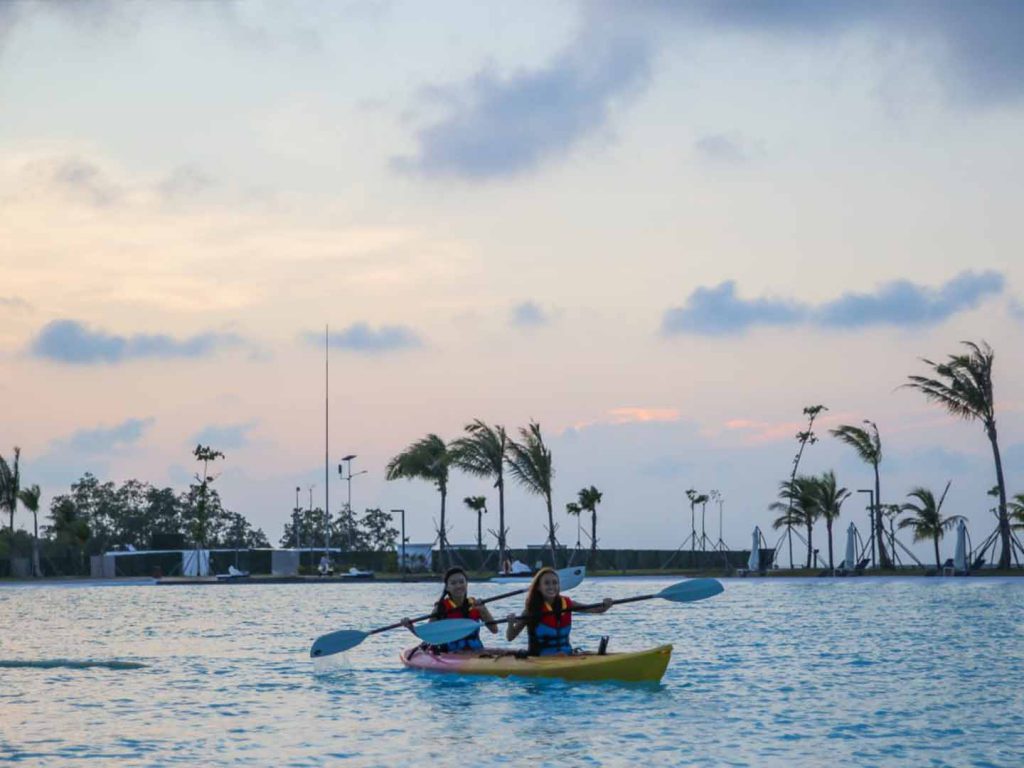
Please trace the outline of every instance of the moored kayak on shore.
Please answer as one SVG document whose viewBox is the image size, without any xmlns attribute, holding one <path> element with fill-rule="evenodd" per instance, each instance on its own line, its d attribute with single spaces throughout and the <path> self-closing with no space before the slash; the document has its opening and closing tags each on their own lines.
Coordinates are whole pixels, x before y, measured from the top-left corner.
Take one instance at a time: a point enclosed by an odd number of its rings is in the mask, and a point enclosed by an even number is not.
<svg viewBox="0 0 1024 768">
<path fill-rule="evenodd" d="M 664 645 L 641 651 L 603 654 L 583 653 L 571 655 L 520 657 L 503 650 L 493 649 L 464 653 L 435 653 L 417 648 L 407 649 L 401 653 L 401 660 L 405 667 L 439 673 L 467 675 L 534 677 L 584 681 L 658 682 L 664 676 L 673 649 L 672 645 Z"/>
</svg>

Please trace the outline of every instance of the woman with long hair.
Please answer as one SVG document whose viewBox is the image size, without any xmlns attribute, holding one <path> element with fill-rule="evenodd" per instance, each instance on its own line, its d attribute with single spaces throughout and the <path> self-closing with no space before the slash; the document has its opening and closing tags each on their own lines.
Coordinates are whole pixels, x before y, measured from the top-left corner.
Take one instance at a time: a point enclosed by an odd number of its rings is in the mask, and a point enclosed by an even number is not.
<svg viewBox="0 0 1024 768">
<path fill-rule="evenodd" d="M 528 654 L 538 656 L 574 653 L 569 641 L 573 612 L 604 613 L 612 606 L 612 598 L 605 598 L 601 606 L 584 609 L 575 606 L 571 599 L 561 594 L 558 574 L 552 567 L 544 567 L 535 574 L 526 595 L 524 619 L 512 614 L 508 616 L 506 639 L 512 642 L 525 628 L 528 633 Z"/>
<path fill-rule="evenodd" d="M 435 605 L 429 621 L 465 618 L 482 622 L 492 634 L 497 633 L 497 626 L 488 608 L 476 599 L 468 596 L 468 577 L 462 567 L 451 567 L 445 573 L 443 579 L 443 591 Z M 446 653 L 479 650 L 484 647 L 477 630 L 470 636 L 438 646 L 429 646 L 433 650 Z M 406 617 L 401 623 L 412 631 L 412 622 Z"/>
</svg>

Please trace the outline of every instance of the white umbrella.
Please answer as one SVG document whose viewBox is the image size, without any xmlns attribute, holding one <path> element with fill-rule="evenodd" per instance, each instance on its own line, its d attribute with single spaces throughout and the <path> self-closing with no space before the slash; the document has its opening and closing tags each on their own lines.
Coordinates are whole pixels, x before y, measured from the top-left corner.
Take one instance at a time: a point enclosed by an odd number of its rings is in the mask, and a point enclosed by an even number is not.
<svg viewBox="0 0 1024 768">
<path fill-rule="evenodd" d="M 965 573 L 967 569 L 966 534 L 966 525 L 964 521 L 960 520 L 957 527 L 957 536 L 954 559 L 954 568 L 957 573 Z"/>
<path fill-rule="evenodd" d="M 856 548 L 857 530 L 855 524 L 851 522 L 848 528 L 844 566 L 847 571 L 854 571 L 856 564 Z"/>
<path fill-rule="evenodd" d="M 753 538 L 751 552 L 748 561 L 748 570 L 752 572 L 760 571 L 760 545 L 761 533 L 759 527 L 755 526 L 753 533 Z"/>
</svg>

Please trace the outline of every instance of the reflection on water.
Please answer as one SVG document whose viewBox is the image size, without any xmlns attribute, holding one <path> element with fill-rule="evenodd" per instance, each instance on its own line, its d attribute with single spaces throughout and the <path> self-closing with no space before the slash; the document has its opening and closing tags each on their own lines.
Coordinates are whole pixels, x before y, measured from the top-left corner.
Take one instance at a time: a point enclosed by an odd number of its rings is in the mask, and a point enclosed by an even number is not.
<svg viewBox="0 0 1024 768">
<path fill-rule="evenodd" d="M 349 653 L 315 661 L 308 659 L 309 642 L 324 632 L 345 628 L 366 630 L 427 609 L 438 593 L 434 584 L 369 584 L 188 587 L 0 586 L 0 761 L 10 757 L 27 765 L 113 764 L 322 765 L 347 760 L 351 765 L 473 764 L 650 765 L 971 765 L 1015 765 L 1024 751 L 1024 581 L 994 579 L 865 580 L 727 580 L 726 593 L 706 602 L 683 606 L 655 601 L 579 619 L 573 634 L 579 644 L 594 646 L 601 634 L 611 634 L 613 651 L 675 643 L 672 662 L 661 686 L 579 685 L 556 681 L 445 677 L 401 669 L 397 653 L 415 640 L 403 630 L 370 637 Z M 592 579 L 575 592 L 583 601 L 652 591 L 650 582 Z M 503 589 L 480 584 L 474 591 L 483 597 Z"/>
</svg>

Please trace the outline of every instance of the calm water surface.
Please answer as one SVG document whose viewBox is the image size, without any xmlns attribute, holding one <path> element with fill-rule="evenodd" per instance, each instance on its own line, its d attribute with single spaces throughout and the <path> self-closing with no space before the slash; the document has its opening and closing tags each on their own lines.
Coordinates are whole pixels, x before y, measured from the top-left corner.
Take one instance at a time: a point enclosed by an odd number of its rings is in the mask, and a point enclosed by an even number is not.
<svg viewBox="0 0 1024 768">
<path fill-rule="evenodd" d="M 317 669 L 306 654 L 313 637 L 339 627 L 365 629 L 426 610 L 438 591 L 433 585 L 367 584 L 187 587 L 123 586 L 0 586 L 0 760 L 30 765 L 403 765 L 456 766 L 472 765 L 931 766 L 1018 766 L 1024 764 L 1024 579 L 861 579 L 840 580 L 724 580 L 726 593 L 702 603 L 681 606 L 657 600 L 577 619 L 573 634 L 576 644 L 594 647 L 601 634 L 612 634 L 612 649 L 637 649 L 669 641 L 677 648 L 662 685 L 655 687 L 439 677 L 400 669 L 396 656 L 412 639 L 402 631 L 371 638 L 327 669 Z M 585 600 L 657 591 L 672 580 L 589 580 L 572 594 Z M 484 596 L 509 588 L 478 584 L 473 593 Z"/>
</svg>

